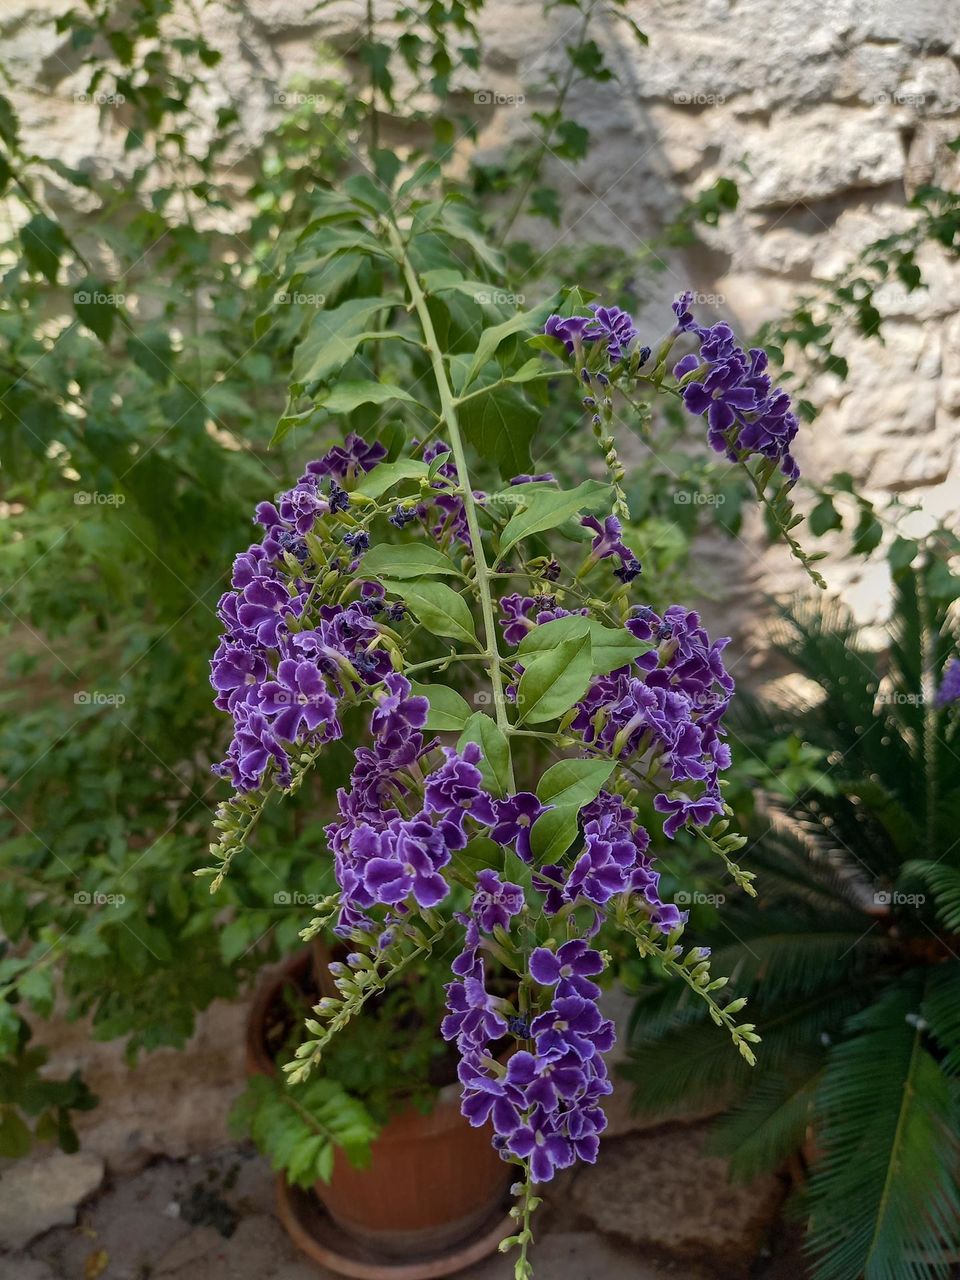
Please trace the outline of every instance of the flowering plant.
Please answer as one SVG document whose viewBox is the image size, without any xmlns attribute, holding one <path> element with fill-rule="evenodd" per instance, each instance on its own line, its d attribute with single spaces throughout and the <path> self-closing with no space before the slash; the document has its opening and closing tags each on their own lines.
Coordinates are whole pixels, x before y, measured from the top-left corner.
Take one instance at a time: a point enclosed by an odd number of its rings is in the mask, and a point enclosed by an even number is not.
<svg viewBox="0 0 960 1280">
<path fill-rule="evenodd" d="M 481 284 L 461 272 L 465 251 L 483 268 L 485 249 L 461 210 L 422 200 L 403 224 L 375 185 L 359 178 L 327 202 L 322 219 L 352 223 L 351 240 L 386 265 L 376 296 L 347 299 L 312 322 L 295 357 L 293 401 L 278 433 L 326 414 L 394 400 L 411 406 L 412 429 L 353 434 L 307 467 L 295 486 L 257 508 L 260 539 L 238 558 L 219 612 L 226 629 L 211 666 L 217 704 L 233 716 L 234 736 L 220 770 L 236 792 L 219 810 L 214 889 L 246 843 L 271 792 L 295 792 L 328 743 L 349 735 L 355 763 L 327 832 L 338 887 L 303 934 L 307 939 L 329 924 L 353 949 L 336 974 L 339 997 L 322 999 L 287 1072 L 290 1085 L 307 1080 L 333 1036 L 398 972 L 454 933 L 463 943 L 450 973 L 442 1035 L 457 1044 L 463 1113 L 474 1126 L 492 1121 L 498 1151 L 517 1167 L 516 1277 L 532 1276 L 528 1253 L 537 1186 L 577 1160 L 595 1161 L 610 1081 L 603 1058 L 615 1031 L 598 1007 L 598 979 L 608 962 L 600 930 L 617 929 L 697 993 L 749 1063 L 756 1030 L 737 1020 L 745 1001 L 721 1002 L 705 948 L 683 946 L 684 914 L 661 896 L 650 834 L 637 820 L 636 797 L 648 790 L 668 841 L 685 825 L 698 832 L 747 891 L 752 877 L 732 860 L 744 839 L 729 831 L 721 784 L 730 759 L 722 722 L 735 686 L 722 660 L 726 639 L 711 640 L 694 612 L 677 603 L 659 613 L 643 603 L 641 566 L 624 538 L 623 473 L 610 429 L 619 405 L 656 391 L 677 395 L 691 414 L 706 417 L 709 445 L 744 467 L 794 549 L 789 491 L 798 473 L 789 449 L 797 427 L 787 396 L 771 386 L 762 351 L 743 352 L 727 324 L 697 325 L 685 294 L 655 355 L 622 310 L 587 304 L 579 291 L 485 327 L 470 351 L 451 322 L 461 297 L 482 298 Z M 581 396 L 603 455 L 606 476 L 563 489 L 551 474 L 509 473 L 526 455 L 525 427 L 535 394 L 563 381 Z M 394 358 L 397 381 L 350 379 L 366 345 L 394 346 L 410 354 Z M 508 484 L 481 493 L 473 476 L 485 460 L 507 470 Z M 492 970 L 515 975 L 512 996 L 491 992 Z M 697 346 L 667 368 L 676 342 Z M 477 681 L 473 707 L 452 684 L 468 689 Z"/>
</svg>

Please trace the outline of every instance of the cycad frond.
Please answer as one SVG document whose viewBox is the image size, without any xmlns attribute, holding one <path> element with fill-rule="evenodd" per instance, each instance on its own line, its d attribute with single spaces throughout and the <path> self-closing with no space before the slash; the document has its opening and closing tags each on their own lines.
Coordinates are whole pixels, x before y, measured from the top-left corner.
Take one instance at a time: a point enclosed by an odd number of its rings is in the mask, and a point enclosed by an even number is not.
<svg viewBox="0 0 960 1280">
<path fill-rule="evenodd" d="M 941 1068 L 947 1075 L 960 1076 L 960 961 L 952 961 L 938 967 L 933 973 L 929 981 L 926 996 L 922 1006 L 922 1015 L 929 1027 L 931 1033 L 946 1056 L 941 1061 Z"/>
<path fill-rule="evenodd" d="M 926 860 L 914 860 L 905 864 L 903 869 L 904 875 L 914 876 L 927 886 L 934 897 L 938 917 L 947 929 L 953 932 L 960 932 L 960 868 L 943 863 Z"/>
<path fill-rule="evenodd" d="M 850 1038 L 831 1051 L 817 1098 L 823 1156 L 816 1164 L 810 1186 L 810 1251 L 817 1260 L 814 1273 L 817 1280 L 932 1280 L 949 1275 L 949 1255 L 960 1246 L 960 1147 L 957 1140 L 957 1100 L 950 1081 L 926 1047 L 919 1014 L 926 982 L 920 974 L 884 996 L 849 1022 Z"/>
<path fill-rule="evenodd" d="M 801 1146 L 812 1117 L 813 1102 L 823 1065 L 822 1054 L 803 1058 L 795 1058 L 787 1071 L 766 1073 L 743 1101 L 715 1123 L 711 1132 L 709 1149 L 728 1157 L 731 1178 L 747 1182 L 762 1174 L 779 1168 L 789 1156 Z"/>
</svg>

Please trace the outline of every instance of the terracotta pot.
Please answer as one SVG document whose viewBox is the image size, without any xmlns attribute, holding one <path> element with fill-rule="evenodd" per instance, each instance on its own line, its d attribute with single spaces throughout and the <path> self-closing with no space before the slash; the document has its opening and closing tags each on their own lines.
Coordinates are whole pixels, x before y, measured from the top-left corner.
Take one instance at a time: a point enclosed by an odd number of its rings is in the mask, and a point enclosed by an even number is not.
<svg viewBox="0 0 960 1280">
<path fill-rule="evenodd" d="M 492 1128 L 473 1129 L 459 1113 L 459 1087 L 455 1083 L 439 1091 L 434 1107 L 427 1115 L 410 1108 L 391 1117 L 372 1146 L 369 1167 L 356 1170 L 338 1150 L 329 1184 L 317 1183 L 315 1190 L 333 1221 L 354 1239 L 388 1258 L 408 1258 L 441 1252 L 474 1233 L 497 1209 L 511 1180 L 511 1170 L 491 1147 Z M 315 954 L 308 950 L 292 957 L 257 991 L 247 1028 L 247 1063 L 250 1073 L 276 1074 L 277 1068 L 265 1047 L 264 1028 L 268 1011 L 286 983 L 305 979 Z"/>
</svg>

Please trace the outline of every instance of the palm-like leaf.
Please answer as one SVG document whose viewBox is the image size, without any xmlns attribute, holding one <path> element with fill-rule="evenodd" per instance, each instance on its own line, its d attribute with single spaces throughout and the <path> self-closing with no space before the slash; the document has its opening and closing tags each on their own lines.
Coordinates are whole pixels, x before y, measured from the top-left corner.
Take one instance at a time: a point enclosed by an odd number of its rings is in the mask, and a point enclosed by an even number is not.
<svg viewBox="0 0 960 1280">
<path fill-rule="evenodd" d="M 919 1015 L 927 977 L 917 972 L 912 980 L 888 992 L 849 1022 L 850 1037 L 830 1053 L 817 1101 L 823 1154 L 814 1169 L 809 1192 L 811 1252 L 818 1258 L 815 1274 L 819 1280 L 928 1280 L 949 1275 L 951 1255 L 960 1247 L 960 1155 L 956 1091 L 931 1052 Z"/>
</svg>

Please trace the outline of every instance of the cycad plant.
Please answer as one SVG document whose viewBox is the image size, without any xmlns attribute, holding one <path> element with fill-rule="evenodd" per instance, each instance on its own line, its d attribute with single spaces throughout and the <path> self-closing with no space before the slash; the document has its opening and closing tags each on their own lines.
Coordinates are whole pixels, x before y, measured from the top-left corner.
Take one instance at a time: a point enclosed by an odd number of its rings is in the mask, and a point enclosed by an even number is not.
<svg viewBox="0 0 960 1280">
<path fill-rule="evenodd" d="M 960 584 L 948 568 L 957 540 L 941 532 L 923 548 L 899 539 L 893 548 L 894 608 L 886 651 L 877 654 L 842 606 L 795 612 L 785 620 L 782 644 L 805 686 L 774 706 L 755 703 L 742 712 L 733 743 L 740 760 L 764 760 L 756 772 L 767 777 L 749 855 L 761 904 L 728 901 L 712 927 L 713 960 L 751 1000 L 764 1040 L 756 1072 L 719 1051 L 710 1023 L 683 993 L 656 987 L 642 994 L 634 1018 L 631 1074 L 639 1109 L 657 1111 L 680 1103 L 726 1108 L 713 1133 L 717 1149 L 731 1156 L 732 1174 L 745 1179 L 778 1166 L 801 1149 L 810 1167 L 800 1202 L 808 1223 L 808 1243 L 815 1280 L 917 1280 L 950 1275 L 960 1256 L 960 714 L 955 606 Z"/>
</svg>

